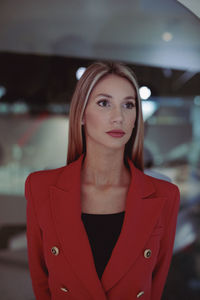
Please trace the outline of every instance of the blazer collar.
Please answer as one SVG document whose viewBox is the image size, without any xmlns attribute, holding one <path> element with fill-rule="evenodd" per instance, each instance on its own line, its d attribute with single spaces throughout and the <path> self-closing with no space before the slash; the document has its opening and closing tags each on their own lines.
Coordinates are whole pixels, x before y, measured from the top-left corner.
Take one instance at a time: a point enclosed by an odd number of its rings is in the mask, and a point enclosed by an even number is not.
<svg viewBox="0 0 200 300">
<path fill-rule="evenodd" d="M 55 186 L 60 189 L 65 191 L 69 191 L 70 189 L 74 187 L 74 183 L 77 187 L 77 179 L 80 185 L 80 180 L 82 164 L 84 160 L 84 154 L 82 154 L 77 160 L 70 164 L 62 168 L 62 171 L 56 181 Z M 138 183 L 140 183 L 138 187 L 138 191 L 140 192 L 141 196 L 145 198 L 145 197 L 154 193 L 155 189 L 153 185 L 151 180 L 147 180 L 150 178 L 143 173 L 143 172 L 136 168 L 130 159 L 128 159 L 128 163 L 131 173 L 131 185 L 137 177 L 138 181 L 143 181 Z"/>
<path fill-rule="evenodd" d="M 115 285 L 128 271 L 143 249 L 153 229 L 158 221 L 160 213 L 166 198 L 159 198 L 155 196 L 155 188 L 151 179 L 135 167 L 130 160 L 129 165 L 131 173 L 131 180 L 126 201 L 125 217 L 121 232 L 117 242 L 114 248 L 110 259 L 105 269 L 102 277 L 100 281 L 96 272 L 95 266 L 91 249 L 85 229 L 81 219 L 81 212 L 80 191 L 81 183 L 80 179 L 81 175 L 81 168 L 84 156 L 82 154 L 78 160 L 63 168 L 57 181 L 55 186 L 51 186 L 51 208 L 54 221 L 58 236 L 62 245 L 66 258 L 82 282 L 87 288 L 91 295 L 96 299 L 106 300 L 105 293 Z"/>
</svg>

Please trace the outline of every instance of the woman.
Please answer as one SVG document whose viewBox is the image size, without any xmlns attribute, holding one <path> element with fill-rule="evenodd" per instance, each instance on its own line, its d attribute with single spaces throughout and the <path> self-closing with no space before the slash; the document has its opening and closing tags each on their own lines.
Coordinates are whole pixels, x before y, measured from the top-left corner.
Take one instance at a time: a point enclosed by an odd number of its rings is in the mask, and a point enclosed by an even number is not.
<svg viewBox="0 0 200 300">
<path fill-rule="evenodd" d="M 88 67 L 78 83 L 73 96 L 70 110 L 69 139 L 67 166 L 52 170 L 39 171 L 29 175 L 26 182 L 27 214 L 27 231 L 29 263 L 34 291 L 37 299 L 42 300 L 56 299 L 91 300 L 131 300 L 135 299 L 156 300 L 160 299 L 170 264 L 172 253 L 179 202 L 179 193 L 177 187 L 171 183 L 148 176 L 143 173 L 143 126 L 141 106 L 137 83 L 134 75 L 127 66 L 117 63 L 105 63 L 97 62 Z"/>
</svg>

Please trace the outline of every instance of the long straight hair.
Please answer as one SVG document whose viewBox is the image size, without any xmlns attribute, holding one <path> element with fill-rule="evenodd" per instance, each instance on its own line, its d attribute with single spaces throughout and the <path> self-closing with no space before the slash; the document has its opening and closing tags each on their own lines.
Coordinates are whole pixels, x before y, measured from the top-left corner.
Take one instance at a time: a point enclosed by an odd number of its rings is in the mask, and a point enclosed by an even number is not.
<svg viewBox="0 0 200 300">
<path fill-rule="evenodd" d="M 93 89 L 100 80 L 109 74 L 113 74 L 121 77 L 127 79 L 131 83 L 133 87 L 136 92 L 136 118 L 135 125 L 133 129 L 132 134 L 130 138 L 125 147 L 124 157 L 125 161 L 129 158 L 134 164 L 138 168 L 143 171 L 144 167 L 143 156 L 143 151 L 144 129 L 142 112 L 141 101 L 139 93 L 139 89 L 137 81 L 135 75 L 131 69 L 127 66 L 121 63 L 113 62 L 95 62 L 88 67 L 80 79 L 77 83 L 72 99 L 70 107 L 69 120 L 68 152 L 67 157 L 67 164 L 69 164 L 77 159 L 82 154 L 86 152 L 86 141 L 82 121 L 85 109 L 87 105 L 88 100 Z"/>
</svg>

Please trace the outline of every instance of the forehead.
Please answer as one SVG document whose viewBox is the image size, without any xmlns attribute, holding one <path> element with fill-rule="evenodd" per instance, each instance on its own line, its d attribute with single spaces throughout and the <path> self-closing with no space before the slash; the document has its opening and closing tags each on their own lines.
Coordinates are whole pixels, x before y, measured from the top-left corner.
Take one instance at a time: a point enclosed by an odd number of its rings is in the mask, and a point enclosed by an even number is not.
<svg viewBox="0 0 200 300">
<path fill-rule="evenodd" d="M 135 88 L 134 87 L 129 80 L 123 77 L 114 74 L 110 74 L 108 75 L 107 75 L 98 81 L 91 93 L 91 97 L 93 94 L 93 96 L 102 92 L 107 93 L 111 95 L 113 94 L 117 94 L 125 97 L 128 96 L 135 96 L 136 94 Z"/>
</svg>

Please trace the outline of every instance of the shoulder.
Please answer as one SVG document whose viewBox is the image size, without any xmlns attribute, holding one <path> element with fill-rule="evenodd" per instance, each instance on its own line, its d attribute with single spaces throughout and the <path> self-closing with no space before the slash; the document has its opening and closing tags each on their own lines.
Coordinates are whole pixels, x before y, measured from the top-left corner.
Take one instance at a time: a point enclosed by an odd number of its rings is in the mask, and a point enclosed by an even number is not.
<svg viewBox="0 0 200 300">
<path fill-rule="evenodd" d="M 133 181 L 136 181 L 136 185 L 141 188 L 144 192 L 144 194 L 148 194 L 150 193 L 155 196 L 161 196 L 171 195 L 172 193 L 179 194 L 179 191 L 178 186 L 173 183 L 172 183 L 170 178 L 158 172 L 146 170 L 143 171 L 137 168 L 132 160 L 128 160 L 129 167 L 131 172 Z"/>
<path fill-rule="evenodd" d="M 35 204 L 40 205 L 44 205 L 51 195 L 52 187 L 62 190 L 69 190 L 72 184 L 74 186 L 77 181 L 77 176 L 81 169 L 81 158 L 73 162 L 68 165 L 64 166 L 54 169 L 37 171 L 30 174 L 27 178 L 25 184 L 25 196 L 27 200 L 31 200 L 35 202 Z"/>
<path fill-rule="evenodd" d="M 169 194 L 170 195 L 175 194 L 179 194 L 179 189 L 177 185 L 167 180 L 151 176 L 150 175 L 144 174 L 144 175 L 146 179 L 147 180 L 153 184 L 156 191 L 159 195 L 165 195 L 165 196 Z"/>
<path fill-rule="evenodd" d="M 176 219 L 180 206 L 180 192 L 178 186 L 171 182 L 161 179 L 156 178 L 145 174 L 143 172 L 143 177 L 145 182 L 147 183 L 148 182 L 147 186 L 151 186 L 152 187 L 151 191 L 153 192 L 147 196 L 146 200 L 150 201 L 154 201 L 154 199 L 157 199 L 158 201 L 162 206 L 162 212 L 160 216 L 167 222 L 172 218 L 172 217 Z"/>
<path fill-rule="evenodd" d="M 161 203 L 163 206 L 164 211 L 168 212 L 174 211 L 172 210 L 177 211 L 180 203 L 180 195 L 178 186 L 168 181 L 151 176 L 150 176 L 146 174 L 142 171 L 135 167 L 132 161 L 129 165 L 131 169 L 132 175 L 132 187 L 136 189 L 139 193 L 140 196 L 147 201 L 153 202 L 155 198 L 156 200 L 157 198 L 157 203 Z"/>
<path fill-rule="evenodd" d="M 75 179 L 77 175 L 79 172 L 80 174 L 82 157 L 79 158 L 79 159 L 73 162 L 68 165 L 60 167 L 55 169 L 43 170 L 34 172 L 30 174 L 29 175 L 26 180 L 25 184 L 25 188 L 30 187 L 30 188 L 38 193 L 40 192 L 40 193 L 44 190 L 45 190 L 52 185 L 64 186 L 65 188 L 65 184 L 66 182 L 70 183 L 75 176 Z"/>
<path fill-rule="evenodd" d="M 177 185 L 169 181 L 165 180 L 156 174 L 154 177 L 154 173 L 151 173 L 151 176 L 142 171 L 138 169 L 132 164 L 131 166 L 133 174 L 135 173 L 134 177 L 137 181 L 137 185 L 141 187 L 140 188 L 144 197 L 148 196 L 149 199 L 157 197 L 161 198 L 166 199 L 168 203 L 175 203 L 180 201 L 180 194 L 179 189 Z"/>
<path fill-rule="evenodd" d="M 55 169 L 45 170 L 37 171 L 30 173 L 26 179 L 26 183 L 25 184 L 31 183 L 31 185 L 38 186 L 38 187 L 42 185 L 50 185 L 55 183 L 58 177 L 67 166 L 63 166 Z"/>
<path fill-rule="evenodd" d="M 162 201 L 164 200 L 163 210 L 165 215 L 173 214 L 177 214 L 179 209 L 180 203 L 180 192 L 178 186 L 171 182 L 161 179 L 160 179 L 144 174 L 145 178 L 145 180 L 150 182 L 153 186 L 154 190 L 154 192 L 150 198 L 150 199 L 156 197 L 160 198 Z"/>
<path fill-rule="evenodd" d="M 133 179 L 136 180 L 137 183 L 140 188 L 146 191 L 146 190 L 150 193 L 155 196 L 165 196 L 170 195 L 174 193 L 176 194 L 178 193 L 179 195 L 179 190 L 177 185 L 171 182 L 170 178 L 160 173 L 152 171 L 150 173 L 149 170 L 142 171 L 139 169 L 135 167 L 134 163 L 130 160 L 129 164 L 131 171 Z"/>
</svg>

